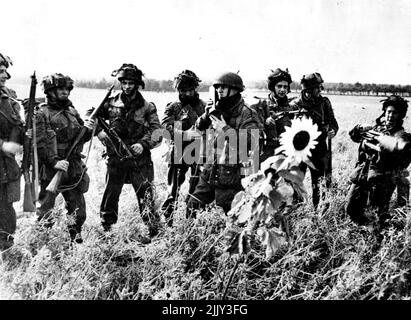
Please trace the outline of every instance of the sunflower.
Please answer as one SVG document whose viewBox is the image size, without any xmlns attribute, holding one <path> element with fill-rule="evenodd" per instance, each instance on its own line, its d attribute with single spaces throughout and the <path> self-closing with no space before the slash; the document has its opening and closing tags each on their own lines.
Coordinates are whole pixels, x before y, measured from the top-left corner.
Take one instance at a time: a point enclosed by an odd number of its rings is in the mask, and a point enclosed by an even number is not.
<svg viewBox="0 0 411 320">
<path fill-rule="evenodd" d="M 291 120 L 291 127 L 285 127 L 286 131 L 281 134 L 280 139 L 280 145 L 276 151 L 277 155 L 281 153 L 285 154 L 288 161 L 284 162 L 288 165 L 297 165 L 302 161 L 310 166 L 314 167 L 309 159 L 312 155 L 310 150 L 314 149 L 319 142 L 315 140 L 319 137 L 321 133 L 318 129 L 318 125 L 313 123 L 311 118 L 303 117 Z"/>
</svg>

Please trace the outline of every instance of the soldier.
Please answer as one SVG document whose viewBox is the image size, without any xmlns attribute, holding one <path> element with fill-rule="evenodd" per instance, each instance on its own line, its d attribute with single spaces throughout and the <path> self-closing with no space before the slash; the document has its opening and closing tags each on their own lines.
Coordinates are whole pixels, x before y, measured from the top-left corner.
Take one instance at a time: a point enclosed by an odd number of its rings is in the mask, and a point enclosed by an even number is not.
<svg viewBox="0 0 411 320">
<path fill-rule="evenodd" d="M 268 88 L 270 91 L 268 98 L 260 99 L 258 103 L 250 106 L 257 111 L 259 119 L 259 123 L 263 124 L 262 129 L 264 133 L 264 137 L 262 143 L 262 147 L 260 153 L 260 162 L 262 162 L 269 157 L 274 155 L 274 151 L 279 145 L 279 137 L 285 130 L 285 126 L 291 126 L 292 115 L 286 113 L 293 110 L 289 103 L 287 95 L 290 91 L 290 84 L 293 82 L 287 68 L 285 72 L 278 68 L 268 76 Z"/>
<path fill-rule="evenodd" d="M 360 143 L 358 159 L 353 173 L 350 178 L 351 184 L 350 190 L 347 198 L 346 211 L 353 221 L 361 225 L 366 224 L 369 222 L 365 214 L 366 207 L 376 210 L 379 218 L 379 225 L 380 229 L 385 228 L 390 218 L 390 214 L 388 210 L 391 197 L 396 187 L 396 179 L 397 175 L 407 168 L 411 160 L 411 135 L 403 130 L 402 124 L 407 111 L 408 105 L 406 100 L 397 95 L 393 95 L 382 101 L 382 107 L 385 114 L 386 122 L 374 125 L 376 126 L 361 125 L 357 125 L 348 133 L 354 142 Z"/>
<path fill-rule="evenodd" d="M 112 76 L 117 76 L 121 86 L 121 91 L 109 98 L 107 102 L 99 111 L 97 116 L 104 120 L 108 120 L 110 128 L 115 131 L 134 155 L 133 159 L 120 157 L 118 145 L 113 144 L 105 131 L 99 131 L 98 138 L 107 146 L 107 168 L 106 185 L 100 208 L 101 223 L 105 231 L 109 231 L 112 225 L 116 223 L 118 218 L 118 203 L 123 185 L 131 183 L 136 193 L 140 211 L 143 221 L 148 225 L 150 238 L 158 234 L 159 217 L 153 206 L 153 188 L 154 170 L 150 150 L 161 142 L 161 136 L 156 141 L 152 135 L 153 131 L 161 128 L 155 104 L 145 100 L 139 91 L 139 86 L 145 87 L 142 79 L 143 73 L 134 64 L 124 64 L 117 70 L 113 71 Z M 148 241 L 149 239 L 142 237 L 141 241 Z"/>
<path fill-rule="evenodd" d="M 37 128 L 36 137 L 38 148 L 40 187 L 39 199 L 40 205 L 37 209 L 38 221 L 42 222 L 46 227 L 51 227 L 53 223 L 52 213 L 57 195 L 61 193 L 66 203 L 67 214 L 73 219 L 68 224 L 68 231 L 72 242 L 82 243 L 81 230 L 86 218 L 86 206 L 84 193 L 88 191 L 89 183 L 89 178 L 86 172 L 86 167 L 82 160 L 82 151 L 84 143 L 90 140 L 94 124 L 93 120 L 83 121 L 69 98 L 73 85 L 73 79 L 60 73 L 56 73 L 45 77 L 42 82 L 43 89 L 46 96 L 46 102 L 41 104 L 37 107 L 35 119 Z M 55 194 L 45 190 L 58 170 L 63 171 L 61 182 Z M 67 152 L 75 141 L 83 126 L 87 128 L 87 133 L 77 145 L 69 158 L 65 160 Z M 32 130 L 26 133 L 31 139 Z"/>
<path fill-rule="evenodd" d="M 13 235 L 16 229 L 16 214 L 12 203 L 20 200 L 20 169 L 15 159 L 15 154 L 22 150 L 23 136 L 23 122 L 20 116 L 20 107 L 16 99 L 17 97 L 15 92 L 5 86 L 5 82 L 11 77 L 7 70 L 12 63 L 9 57 L 0 53 L 0 251 L 6 250 L 13 245 L 14 241 Z"/>
<path fill-rule="evenodd" d="M 258 123 L 256 111 L 247 106 L 242 97 L 241 93 L 244 89 L 243 81 L 239 75 L 231 72 L 221 74 L 213 84 L 218 96 L 218 100 L 214 108 L 205 112 L 196 122 L 196 129 L 202 131 L 213 127 L 212 136 L 215 137 L 213 145 L 214 147 L 212 156 L 216 156 L 217 160 L 206 164 L 200 176 L 200 179 L 193 193 L 189 195 L 187 206 L 187 217 L 195 217 L 195 210 L 199 209 L 215 200 L 217 205 L 221 206 L 226 213 L 230 210 L 232 201 L 236 193 L 244 188 L 241 186 L 242 173 L 241 152 L 248 154 L 249 149 L 256 145 L 258 151 Z M 232 132 L 238 137 L 241 130 L 245 130 L 247 137 L 247 145 L 243 146 L 229 141 L 225 143 L 223 148 L 219 149 L 218 139 L 227 133 Z M 237 154 L 237 159 L 236 163 L 227 162 L 228 156 L 222 162 L 220 156 L 226 154 L 230 149 L 234 149 Z M 252 129 L 256 130 L 257 136 L 252 140 Z M 244 147 L 246 150 L 239 149 Z"/>
<path fill-rule="evenodd" d="M 180 139 L 179 143 L 173 145 L 170 151 L 170 161 L 168 173 L 168 196 L 162 206 L 162 209 L 170 227 L 173 220 L 171 216 L 174 210 L 179 188 L 184 183 L 186 173 L 191 166 L 191 175 L 189 183 L 189 193 L 192 193 L 198 180 L 199 170 L 199 166 L 196 162 L 190 165 L 185 162 L 183 156 L 175 163 L 174 155 L 184 155 L 184 148 L 194 140 L 183 140 L 183 134 L 193 127 L 198 117 L 202 115 L 205 111 L 205 102 L 200 99 L 196 90 L 201 80 L 197 77 L 195 73 L 189 70 L 183 70 L 175 79 L 174 86 L 178 91 L 179 101 L 174 102 L 167 104 L 161 125 L 169 132 L 173 143 L 176 139 Z M 183 150 L 174 150 L 178 148 Z"/>
<path fill-rule="evenodd" d="M 335 136 L 339 128 L 335 118 L 331 103 L 328 98 L 321 95 L 323 79 L 319 73 L 313 73 L 302 76 L 301 83 L 302 88 L 300 96 L 290 103 L 292 109 L 298 108 L 314 121 L 314 123 L 318 125 L 318 129 L 321 131 L 321 135 L 317 138 L 318 143 L 312 153 L 311 161 L 316 169 L 310 167 L 312 186 L 313 207 L 317 208 L 320 198 L 319 178 L 326 177 L 327 187 L 330 187 L 331 177 L 331 169 L 329 163 L 331 155 L 331 151 L 327 145 L 327 138 L 330 140 Z M 301 169 L 305 172 L 307 167 L 305 164 L 301 164 Z"/>
</svg>

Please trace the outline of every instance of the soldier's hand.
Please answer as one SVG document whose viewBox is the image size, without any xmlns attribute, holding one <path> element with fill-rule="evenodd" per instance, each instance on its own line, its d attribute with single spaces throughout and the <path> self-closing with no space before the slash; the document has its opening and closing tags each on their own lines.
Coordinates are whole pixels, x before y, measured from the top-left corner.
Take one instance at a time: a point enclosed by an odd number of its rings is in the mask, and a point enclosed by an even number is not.
<svg viewBox="0 0 411 320">
<path fill-rule="evenodd" d="M 23 149 L 21 145 L 15 142 L 9 141 L 4 141 L 1 147 L 2 151 L 13 154 L 15 154 Z"/>
<path fill-rule="evenodd" d="M 34 138 L 33 137 L 33 130 L 31 129 L 27 129 L 27 131 L 25 133 L 26 136 L 30 139 Z"/>
<path fill-rule="evenodd" d="M 54 168 L 58 170 L 60 170 L 66 172 L 67 172 L 69 166 L 69 162 L 65 160 L 60 160 L 55 164 Z"/>
<path fill-rule="evenodd" d="M 372 125 L 368 124 L 362 124 L 361 123 L 360 128 L 362 131 L 367 131 L 372 129 L 373 127 Z"/>
<path fill-rule="evenodd" d="M 218 132 L 222 132 L 224 127 L 227 125 L 223 117 L 222 118 L 221 120 L 216 117 L 217 116 L 212 115 L 211 114 L 210 119 L 212 122 L 212 127 Z"/>
<path fill-rule="evenodd" d="M 327 133 L 327 136 L 330 138 L 334 138 L 336 134 L 335 130 L 333 129 L 329 129 Z"/>
<path fill-rule="evenodd" d="M 84 127 L 86 127 L 89 131 L 93 130 L 96 125 L 96 123 L 94 119 L 89 118 L 85 120 L 84 121 Z"/>
<path fill-rule="evenodd" d="M 138 155 L 142 153 L 143 151 L 143 146 L 139 143 L 135 143 L 137 144 L 133 144 L 131 147 L 131 148 L 136 155 Z"/>
<path fill-rule="evenodd" d="M 270 117 L 267 118 L 265 122 L 266 125 L 271 127 L 275 126 L 275 122 L 274 118 L 270 116 Z"/>
<path fill-rule="evenodd" d="M 104 145 L 107 140 L 108 140 L 108 136 L 106 132 L 102 130 L 102 131 L 99 132 L 97 136 L 100 141 L 101 141 Z"/>
</svg>

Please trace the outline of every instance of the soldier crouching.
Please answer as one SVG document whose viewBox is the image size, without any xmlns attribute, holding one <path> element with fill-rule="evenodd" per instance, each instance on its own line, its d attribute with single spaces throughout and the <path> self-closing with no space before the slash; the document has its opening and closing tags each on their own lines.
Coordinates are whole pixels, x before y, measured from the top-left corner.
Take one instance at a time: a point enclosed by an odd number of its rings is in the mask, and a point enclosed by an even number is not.
<svg viewBox="0 0 411 320">
<path fill-rule="evenodd" d="M 365 214 L 366 208 L 376 209 L 379 220 L 379 225 L 380 229 L 387 227 L 388 222 L 391 217 L 388 209 L 391 197 L 396 187 L 397 179 L 408 166 L 411 161 L 411 135 L 405 131 L 402 125 L 408 106 L 407 101 L 397 95 L 392 95 L 383 101 L 383 109 L 386 121 L 384 123 L 373 126 L 361 125 L 356 125 L 349 133 L 352 140 L 360 144 L 358 158 L 354 171 L 350 178 L 352 184 L 349 191 L 346 206 L 346 212 L 355 223 L 362 225 L 367 224 L 369 221 Z"/>
</svg>

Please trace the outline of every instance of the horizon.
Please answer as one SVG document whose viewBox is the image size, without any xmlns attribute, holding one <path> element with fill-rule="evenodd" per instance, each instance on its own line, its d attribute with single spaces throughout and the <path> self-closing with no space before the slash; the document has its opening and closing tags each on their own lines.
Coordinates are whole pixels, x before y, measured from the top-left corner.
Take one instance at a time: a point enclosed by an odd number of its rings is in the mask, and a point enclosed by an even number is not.
<svg viewBox="0 0 411 320">
<path fill-rule="evenodd" d="M 15 0 L 2 4 L 3 22 L 11 32 L 3 33 L 1 53 L 10 56 L 14 63 L 9 70 L 13 77 L 24 77 L 36 70 L 43 75 L 58 72 L 70 75 L 74 79 L 109 79 L 111 72 L 123 63 L 132 63 L 141 69 L 148 79 L 171 79 L 183 69 L 193 70 L 201 79 L 212 79 L 223 71 L 239 72 L 245 82 L 264 80 L 272 68 L 288 68 L 294 80 L 300 80 L 303 74 L 320 72 L 327 83 L 369 83 L 405 85 L 411 83 L 411 39 L 407 33 L 411 28 L 411 1 L 405 0 L 311 0 L 218 0 L 200 1 L 178 0 L 119 0 L 114 3 L 108 0 L 73 0 L 69 3 L 62 0 Z"/>
</svg>

